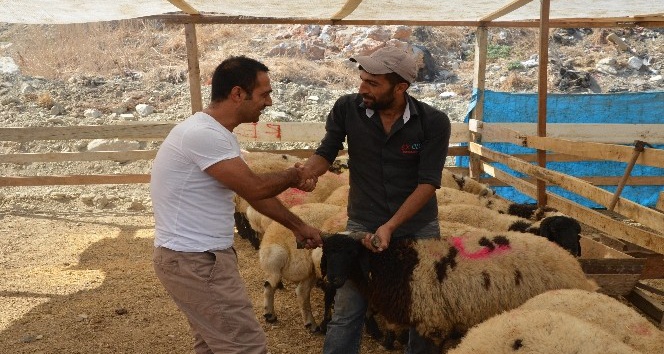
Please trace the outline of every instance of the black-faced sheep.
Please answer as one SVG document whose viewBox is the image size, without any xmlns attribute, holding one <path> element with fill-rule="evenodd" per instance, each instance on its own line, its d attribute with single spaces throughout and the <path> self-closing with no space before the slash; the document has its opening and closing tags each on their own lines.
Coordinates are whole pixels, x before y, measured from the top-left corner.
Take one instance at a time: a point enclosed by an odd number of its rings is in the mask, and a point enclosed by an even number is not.
<svg viewBox="0 0 664 354">
<path fill-rule="evenodd" d="M 577 260 L 564 250 L 544 239 L 514 232 L 504 233 L 485 231 L 469 231 L 462 235 L 448 234 L 443 230 L 443 239 L 407 240 L 392 240 L 389 248 L 380 253 L 370 253 L 356 239 L 364 237 L 364 233 L 324 235 L 323 264 L 329 285 L 339 288 L 348 279 L 354 281 L 375 309 L 391 324 L 402 327 L 415 326 L 421 335 L 440 341 L 452 334 L 461 332 L 501 312 L 517 307 L 533 296 L 552 289 L 577 288 L 594 291 L 598 286 L 585 276 Z"/>
<path fill-rule="evenodd" d="M 264 316 L 266 321 L 271 323 L 278 320 L 274 309 L 274 295 L 279 283 L 283 280 L 291 281 L 297 283 L 296 292 L 297 300 L 303 319 L 305 327 L 312 332 L 318 332 L 319 328 L 312 314 L 310 298 L 310 293 L 317 280 L 316 268 L 315 263 L 320 263 L 320 259 L 314 260 L 315 253 L 311 250 L 297 248 L 296 239 L 290 230 L 279 223 L 273 222 L 265 230 L 259 251 L 259 263 L 266 276 L 266 280 L 264 284 Z M 324 222 L 331 215 L 335 215 L 342 211 L 343 207 L 318 203 L 310 203 L 294 206 L 290 210 L 305 222 L 315 227 L 321 228 Z"/>
<path fill-rule="evenodd" d="M 493 210 L 481 206 L 466 204 L 445 204 L 439 206 L 439 220 L 466 224 L 477 228 L 495 231 L 515 231 L 534 234 L 542 236 L 564 248 L 570 252 L 573 256 L 580 256 L 581 251 L 580 247 L 580 236 L 581 228 L 579 223 L 575 219 L 564 216 L 554 216 L 548 217 L 539 222 L 535 222 L 527 219 L 511 215 L 501 214 Z"/>
</svg>

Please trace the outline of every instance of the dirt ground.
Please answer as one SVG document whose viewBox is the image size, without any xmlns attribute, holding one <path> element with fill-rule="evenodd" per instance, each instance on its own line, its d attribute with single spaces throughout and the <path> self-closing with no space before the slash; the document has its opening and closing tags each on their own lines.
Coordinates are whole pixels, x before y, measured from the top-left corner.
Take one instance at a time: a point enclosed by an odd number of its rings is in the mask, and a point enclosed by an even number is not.
<svg viewBox="0 0 664 354">
<path fill-rule="evenodd" d="M 153 273 L 151 259 L 154 220 L 150 211 L 91 210 L 80 212 L 66 211 L 10 212 L 1 215 L 0 232 L 0 353 L 192 353 L 192 341 L 186 321 L 163 290 Z M 263 276 L 258 264 L 257 251 L 245 240 L 237 237 L 236 244 L 242 273 L 259 318 L 267 334 L 270 353 L 321 353 L 323 336 L 309 334 L 304 328 L 295 299 L 293 284 L 285 283 L 285 290 L 278 291 L 275 299 L 279 323 L 267 324 L 262 321 L 262 292 Z M 322 291 L 315 289 L 312 295 L 314 314 L 319 321 L 322 316 Z M 365 335 L 363 353 L 379 353 L 386 352 L 377 342 Z M 659 280 L 652 284 L 664 287 L 664 281 Z"/>
<path fill-rule="evenodd" d="M 87 213 L 3 214 L 0 229 L 0 353 L 192 353 L 192 341 L 185 318 L 181 315 L 154 276 L 151 261 L 154 222 L 151 212 L 112 212 L 97 211 Z M 270 353 L 320 353 L 323 339 L 322 335 L 311 335 L 304 328 L 295 299 L 294 285 L 286 283 L 286 289 L 278 291 L 275 300 L 279 322 L 273 325 L 262 322 L 263 277 L 258 264 L 258 255 L 249 242 L 238 237 L 236 243 L 242 272 L 259 318 L 267 334 Z M 319 321 L 322 316 L 322 291 L 315 289 L 312 295 L 314 314 Z M 364 342 L 364 353 L 378 353 L 384 350 L 368 336 Z"/>
</svg>

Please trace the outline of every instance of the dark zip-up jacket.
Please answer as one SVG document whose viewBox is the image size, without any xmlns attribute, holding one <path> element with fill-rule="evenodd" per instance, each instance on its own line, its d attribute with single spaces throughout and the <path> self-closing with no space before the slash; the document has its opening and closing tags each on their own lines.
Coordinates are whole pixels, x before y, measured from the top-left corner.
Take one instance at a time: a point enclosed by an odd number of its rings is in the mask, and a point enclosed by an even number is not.
<svg viewBox="0 0 664 354">
<path fill-rule="evenodd" d="M 450 121 L 444 113 L 407 95 L 410 117 L 405 124 L 403 116 L 395 122 L 389 134 L 385 133 L 377 111 L 370 118 L 359 94 L 349 94 L 341 97 L 337 100 L 326 121 L 326 134 L 315 153 L 321 156 L 331 163 L 344 147 L 343 143 L 347 138 L 350 178 L 350 188 L 348 206 L 348 215 L 350 219 L 363 225 L 370 230 L 375 230 L 390 219 L 407 198 L 419 184 L 430 184 L 439 189 L 442 171 L 447 154 L 451 129 Z M 435 195 L 425 205 L 422 209 L 393 233 L 393 238 L 406 237 L 439 217 Z"/>
</svg>

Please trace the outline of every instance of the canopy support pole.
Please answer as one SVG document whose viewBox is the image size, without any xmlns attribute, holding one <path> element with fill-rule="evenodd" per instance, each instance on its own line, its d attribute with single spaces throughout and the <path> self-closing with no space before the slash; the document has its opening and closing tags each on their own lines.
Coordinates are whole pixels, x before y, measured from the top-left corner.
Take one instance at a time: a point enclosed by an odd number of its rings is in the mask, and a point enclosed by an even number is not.
<svg viewBox="0 0 664 354">
<path fill-rule="evenodd" d="M 548 49 L 549 45 L 548 41 L 549 33 L 549 18 L 550 0 L 541 0 L 540 21 L 539 63 L 538 78 L 538 113 L 537 136 L 546 138 L 547 110 L 548 74 Z M 539 179 L 537 181 L 537 203 L 538 207 L 543 207 L 547 205 L 546 182 Z M 546 150 L 537 149 L 537 160 L 540 167 L 546 168 Z"/>
<path fill-rule="evenodd" d="M 196 31 L 195 24 L 191 23 L 188 23 L 184 25 L 185 27 L 185 32 L 188 66 L 188 75 L 190 90 L 192 114 L 203 110 L 202 102 L 201 85 L 199 60 Z"/>
</svg>

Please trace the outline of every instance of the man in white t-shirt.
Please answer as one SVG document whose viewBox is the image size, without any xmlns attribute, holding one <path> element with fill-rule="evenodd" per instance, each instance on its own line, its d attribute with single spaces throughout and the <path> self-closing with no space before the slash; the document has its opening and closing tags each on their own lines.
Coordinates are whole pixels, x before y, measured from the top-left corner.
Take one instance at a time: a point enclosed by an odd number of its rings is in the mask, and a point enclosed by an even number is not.
<svg viewBox="0 0 664 354">
<path fill-rule="evenodd" d="M 305 223 L 281 204 L 275 196 L 291 186 L 311 192 L 316 181 L 303 179 L 302 166 L 297 165 L 284 171 L 258 175 L 252 172 L 240 156 L 240 148 L 236 137 L 232 132 L 239 124 L 257 122 L 263 109 L 272 104 L 270 79 L 265 65 L 255 60 L 242 56 L 225 59 L 216 69 L 212 77 L 211 102 L 207 108 L 194 114 L 173 128 L 162 144 L 153 163 L 150 188 L 155 220 L 155 234 L 153 262 L 156 274 L 169 294 L 188 320 L 195 338 L 195 353 L 266 353 L 266 337 L 255 316 L 252 305 L 239 272 L 233 243 L 234 235 L 234 197 L 236 193 L 247 201 L 258 211 L 292 230 L 297 240 L 309 249 L 321 245 L 320 230 Z"/>
</svg>

